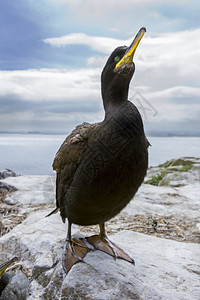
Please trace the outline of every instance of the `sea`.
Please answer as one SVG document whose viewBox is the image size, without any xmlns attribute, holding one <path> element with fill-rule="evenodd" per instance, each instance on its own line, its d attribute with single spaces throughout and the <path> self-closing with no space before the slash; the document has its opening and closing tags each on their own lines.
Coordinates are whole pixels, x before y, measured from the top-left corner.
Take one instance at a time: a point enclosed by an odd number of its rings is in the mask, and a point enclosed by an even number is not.
<svg viewBox="0 0 200 300">
<path fill-rule="evenodd" d="M 56 153 L 66 136 L 64 135 L 26 134 L 4 134 L 0 134 L 0 170 L 7 168 L 12 170 L 19 175 L 52 175 L 56 173 L 52 169 L 52 163 Z M 200 157 L 200 137 L 161 137 L 149 136 L 148 139 L 152 145 L 149 149 L 149 166 L 155 166 L 163 163 L 169 160 L 187 156 L 188 157 Z"/>
</svg>

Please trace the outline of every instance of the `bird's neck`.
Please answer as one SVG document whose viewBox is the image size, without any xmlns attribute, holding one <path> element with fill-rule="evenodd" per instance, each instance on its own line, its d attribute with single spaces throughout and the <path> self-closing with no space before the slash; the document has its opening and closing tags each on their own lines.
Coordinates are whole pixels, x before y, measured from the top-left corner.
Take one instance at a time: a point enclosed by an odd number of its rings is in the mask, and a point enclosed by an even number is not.
<svg viewBox="0 0 200 300">
<path fill-rule="evenodd" d="M 128 88 L 122 87 L 118 86 L 107 88 L 105 91 L 102 87 L 102 93 L 103 103 L 106 115 L 117 109 L 120 109 L 121 105 L 128 100 L 128 92 L 129 86 L 126 87 Z"/>
</svg>

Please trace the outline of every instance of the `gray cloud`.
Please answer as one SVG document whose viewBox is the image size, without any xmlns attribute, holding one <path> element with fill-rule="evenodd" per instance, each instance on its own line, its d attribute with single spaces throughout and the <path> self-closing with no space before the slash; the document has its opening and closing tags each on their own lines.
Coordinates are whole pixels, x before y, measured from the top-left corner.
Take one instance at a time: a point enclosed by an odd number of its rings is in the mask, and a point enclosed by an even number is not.
<svg viewBox="0 0 200 300">
<path fill-rule="evenodd" d="M 82 43 L 102 51 L 102 55 L 88 58 L 88 68 L 76 69 L 48 69 L 13 71 L 0 71 L 0 99 L 1 103 L 0 112 L 0 121 L 1 129 L 6 127 L 11 129 L 22 128 L 36 128 L 53 130 L 58 128 L 71 127 L 82 121 L 96 122 L 103 118 L 103 110 L 100 89 L 100 76 L 103 65 L 106 60 L 105 53 L 110 53 L 110 49 L 122 44 L 129 44 L 130 40 L 125 41 L 103 37 L 94 37 L 87 35 L 81 40 L 79 35 L 68 35 L 57 39 L 51 38 L 48 43 L 60 45 L 76 44 Z M 130 87 L 130 98 L 137 90 L 158 112 L 154 117 L 151 111 L 147 118 L 149 130 L 177 129 L 189 129 L 194 130 L 199 123 L 200 103 L 199 104 L 200 92 L 199 84 L 200 72 L 199 66 L 200 62 L 200 29 L 164 34 L 148 35 L 142 41 L 135 55 L 136 72 Z M 136 100 L 136 105 L 141 106 Z"/>
<path fill-rule="evenodd" d="M 5 99 L 0 99 L 0 113 L 3 114 L 7 114 L 7 113 L 11 114 L 14 112 L 21 112 L 32 111 L 32 112 L 41 114 L 46 113 L 64 114 L 81 113 L 98 113 L 101 109 L 99 102 L 96 101 L 89 103 L 77 100 L 78 101 L 62 101 L 56 100 L 55 102 L 53 101 L 44 101 L 38 100 L 36 101 L 32 100 L 26 101 L 28 100 L 15 99 L 3 98 Z"/>
</svg>

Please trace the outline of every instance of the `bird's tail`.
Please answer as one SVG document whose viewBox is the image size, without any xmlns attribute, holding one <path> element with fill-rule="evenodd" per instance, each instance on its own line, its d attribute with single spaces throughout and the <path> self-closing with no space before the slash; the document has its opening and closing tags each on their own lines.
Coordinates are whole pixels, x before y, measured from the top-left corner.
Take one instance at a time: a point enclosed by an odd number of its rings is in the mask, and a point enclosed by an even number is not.
<svg viewBox="0 0 200 300">
<path fill-rule="evenodd" d="M 58 212 L 59 208 L 57 208 L 52 211 L 47 215 L 44 217 L 48 217 Z"/>
</svg>

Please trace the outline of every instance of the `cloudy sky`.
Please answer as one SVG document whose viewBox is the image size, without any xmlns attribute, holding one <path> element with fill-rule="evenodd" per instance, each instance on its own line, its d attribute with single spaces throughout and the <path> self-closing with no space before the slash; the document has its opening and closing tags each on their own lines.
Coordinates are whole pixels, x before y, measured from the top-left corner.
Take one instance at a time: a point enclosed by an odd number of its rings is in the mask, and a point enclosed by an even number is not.
<svg viewBox="0 0 200 300">
<path fill-rule="evenodd" d="M 84 121 L 95 122 L 102 120 L 104 115 L 100 91 L 100 77 L 101 71 L 109 55 L 115 47 L 122 45 L 129 45 L 140 27 L 146 26 L 147 31 L 138 48 L 135 57 L 136 71 L 130 87 L 129 97 L 139 109 L 144 119 L 146 131 L 177 131 L 200 132 L 200 5 L 199 0 L 125 0 L 121 1 L 107 0 L 20 0 L 16 1 L 7 0 L 1 2 L 0 13 L 0 131 L 60 131 L 68 133 L 76 125 Z"/>
</svg>

